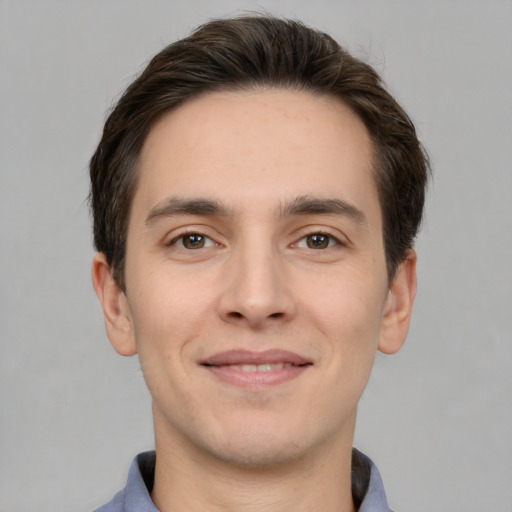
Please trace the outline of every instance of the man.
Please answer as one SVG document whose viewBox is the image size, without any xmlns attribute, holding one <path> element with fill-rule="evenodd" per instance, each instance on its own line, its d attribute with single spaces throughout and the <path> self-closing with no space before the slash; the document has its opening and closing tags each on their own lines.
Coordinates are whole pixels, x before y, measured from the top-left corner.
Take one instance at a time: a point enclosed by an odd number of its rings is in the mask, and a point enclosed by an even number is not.
<svg viewBox="0 0 512 512">
<path fill-rule="evenodd" d="M 389 511 L 378 471 L 368 458 L 352 448 L 357 404 L 368 379 L 376 351 L 395 353 L 405 341 L 416 287 L 414 240 L 422 215 L 428 164 L 409 118 L 383 87 L 374 69 L 352 57 L 328 36 L 295 22 L 263 16 L 212 21 L 159 53 L 123 95 L 106 122 L 102 139 L 91 161 L 91 194 L 96 252 L 92 270 L 93 283 L 103 309 L 107 334 L 116 351 L 125 356 L 137 354 L 153 401 L 156 452 L 138 455 L 130 470 L 127 486 L 100 512 L 187 511 Z"/>
</svg>

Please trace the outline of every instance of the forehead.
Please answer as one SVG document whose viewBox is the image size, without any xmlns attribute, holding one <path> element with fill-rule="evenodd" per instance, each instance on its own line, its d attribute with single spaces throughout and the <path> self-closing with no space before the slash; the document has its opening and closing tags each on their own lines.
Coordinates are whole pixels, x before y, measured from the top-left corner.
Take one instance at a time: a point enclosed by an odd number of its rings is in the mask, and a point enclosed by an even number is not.
<svg viewBox="0 0 512 512">
<path fill-rule="evenodd" d="M 334 98 L 314 95 L 307 92 L 284 90 L 263 90 L 259 91 L 225 92 L 209 93 L 189 101 L 163 116 L 152 128 L 143 146 L 138 165 L 138 185 L 134 202 L 147 210 L 169 195 L 211 197 L 227 201 L 233 207 L 256 203 L 268 205 L 304 195 L 323 197 L 327 195 L 342 195 L 353 202 L 365 202 L 368 198 L 378 200 L 372 175 L 372 145 L 364 124 L 346 105 Z"/>
</svg>

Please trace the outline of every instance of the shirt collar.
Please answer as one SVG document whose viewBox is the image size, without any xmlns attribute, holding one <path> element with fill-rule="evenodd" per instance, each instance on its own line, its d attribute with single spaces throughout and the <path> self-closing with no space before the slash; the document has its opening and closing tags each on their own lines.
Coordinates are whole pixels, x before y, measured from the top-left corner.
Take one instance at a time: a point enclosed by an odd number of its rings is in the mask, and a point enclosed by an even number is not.
<svg viewBox="0 0 512 512">
<path fill-rule="evenodd" d="M 150 493 L 153 486 L 155 462 L 155 451 L 140 453 L 133 461 L 130 467 L 126 487 L 114 497 L 112 501 L 95 512 L 158 512 L 150 497 Z M 376 467 L 370 459 L 360 452 L 353 449 L 353 482 L 357 480 L 363 496 L 359 496 L 360 506 L 357 512 L 393 512 L 389 509 L 381 477 Z"/>
<path fill-rule="evenodd" d="M 381 476 L 376 466 L 367 456 L 353 448 L 352 461 L 352 478 L 353 494 L 355 494 L 355 488 L 354 481 L 358 478 L 366 478 L 365 487 L 366 485 L 366 491 L 362 497 L 361 503 L 357 512 L 392 512 L 388 505 L 386 496 Z M 358 468 L 365 466 L 367 471 L 359 470 L 358 476 Z"/>
</svg>

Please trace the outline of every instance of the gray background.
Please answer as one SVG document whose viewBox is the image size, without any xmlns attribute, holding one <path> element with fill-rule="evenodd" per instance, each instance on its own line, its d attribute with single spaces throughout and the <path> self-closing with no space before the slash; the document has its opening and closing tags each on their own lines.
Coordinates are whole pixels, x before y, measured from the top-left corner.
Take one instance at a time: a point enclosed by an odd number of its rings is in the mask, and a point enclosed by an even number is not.
<svg viewBox="0 0 512 512">
<path fill-rule="evenodd" d="M 392 507 L 398 511 L 465 511 L 512 510 L 512 416 L 510 403 L 512 332 L 512 224 L 510 151 L 512 143 L 512 1 L 425 1 L 233 0 L 175 2 L 160 0 L 128 1 L 0 0 L 0 275 L 1 335 L 0 380 L 0 512 L 88 511 L 110 498 L 123 484 L 130 460 L 136 452 L 153 447 L 150 406 L 136 358 L 117 357 L 106 339 L 99 308 L 90 283 L 91 238 L 87 206 L 87 162 L 99 138 L 106 110 L 147 60 L 162 47 L 210 17 L 259 9 L 299 18 L 331 33 L 381 71 L 393 92 L 409 111 L 432 158 L 436 178 L 430 190 L 426 223 L 418 244 L 420 284 L 412 330 L 404 349 L 396 356 L 378 356 L 373 376 L 362 400 L 355 444 L 371 455 L 381 470 Z"/>
</svg>

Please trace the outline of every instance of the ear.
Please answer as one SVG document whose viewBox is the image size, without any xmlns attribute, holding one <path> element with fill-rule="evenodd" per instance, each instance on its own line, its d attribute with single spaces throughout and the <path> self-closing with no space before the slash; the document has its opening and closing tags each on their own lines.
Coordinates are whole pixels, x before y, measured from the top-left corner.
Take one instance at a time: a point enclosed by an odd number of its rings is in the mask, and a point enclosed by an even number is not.
<svg viewBox="0 0 512 512">
<path fill-rule="evenodd" d="M 92 267 L 92 283 L 102 307 L 106 331 L 108 337 L 115 350 L 120 354 L 126 356 L 131 356 L 137 353 L 135 341 L 131 314 L 125 293 L 120 288 L 114 280 L 112 276 L 111 269 L 103 253 L 96 253 L 93 258 Z"/>
<path fill-rule="evenodd" d="M 416 292 L 416 262 L 417 258 L 416 253 L 413 249 L 408 249 L 405 260 L 399 266 L 389 290 L 384 309 L 379 342 L 378 349 L 385 354 L 394 354 L 400 349 L 405 341 L 408 332 L 413 304 Z"/>
</svg>

